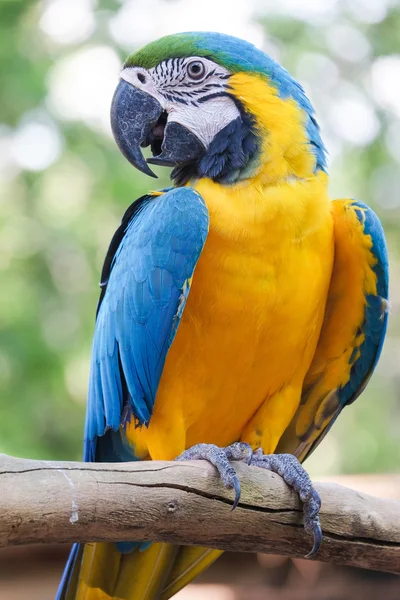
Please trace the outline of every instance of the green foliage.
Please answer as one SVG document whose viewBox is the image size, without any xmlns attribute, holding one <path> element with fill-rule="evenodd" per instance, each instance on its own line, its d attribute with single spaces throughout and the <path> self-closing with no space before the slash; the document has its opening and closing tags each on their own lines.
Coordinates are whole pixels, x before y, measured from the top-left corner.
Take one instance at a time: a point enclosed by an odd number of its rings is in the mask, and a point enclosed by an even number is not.
<svg viewBox="0 0 400 600">
<path fill-rule="evenodd" d="M 134 170 L 121 156 L 99 116 L 101 112 L 96 103 L 108 94 L 111 102 L 111 87 L 104 91 L 101 83 L 114 68 L 117 81 L 118 59 L 127 53 L 111 37 L 108 23 L 121 7 L 121 3 L 105 0 L 92 10 L 93 28 L 62 43 L 50 35 L 43 15 L 50 3 L 15 0 L 0 3 L 0 122 L 0 253 L 1 288 L 0 303 L 0 452 L 39 458 L 70 459 L 80 458 L 90 353 L 100 271 L 108 243 L 126 207 L 146 190 L 168 185 L 166 173 L 155 183 Z M 379 23 L 358 22 L 344 10 L 322 25 L 288 17 L 259 16 L 281 63 L 304 83 L 323 122 L 328 149 L 332 149 L 331 188 L 333 196 L 353 195 L 371 204 L 382 220 L 387 233 L 392 267 L 392 313 L 388 338 L 378 372 L 361 399 L 348 408 L 308 464 L 316 471 L 380 471 L 397 469 L 400 462 L 399 436 L 400 402 L 397 389 L 400 324 L 398 314 L 400 282 L 399 255 L 400 198 L 399 191 L 400 130 L 395 122 L 395 111 L 378 104 L 371 87 L 371 74 L 376 58 L 397 52 L 400 12 L 394 5 Z M 353 142 L 337 130 L 332 114 L 342 93 L 360 94 L 375 116 L 375 133 L 368 142 Z M 332 50 L 332 27 L 351 27 L 367 42 L 368 52 L 356 61 Z M 93 50 L 103 63 L 87 62 L 83 80 L 75 70 L 67 86 L 64 81 L 72 60 L 83 60 Z M 75 103 L 82 88 L 93 105 L 93 119 L 88 110 L 80 115 Z M 84 87 L 97 68 L 99 87 L 96 93 Z M 46 139 L 54 155 L 38 163 Z M 28 136 L 32 122 L 37 130 L 34 139 Z"/>
</svg>

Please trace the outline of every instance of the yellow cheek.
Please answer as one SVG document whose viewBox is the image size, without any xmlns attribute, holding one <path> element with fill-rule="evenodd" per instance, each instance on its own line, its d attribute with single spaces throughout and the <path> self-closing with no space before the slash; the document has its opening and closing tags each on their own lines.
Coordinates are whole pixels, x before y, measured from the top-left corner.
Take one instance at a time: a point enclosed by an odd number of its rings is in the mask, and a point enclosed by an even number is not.
<svg viewBox="0 0 400 600">
<path fill-rule="evenodd" d="M 298 177 L 312 177 L 315 166 L 315 158 L 309 146 L 305 124 L 305 115 L 292 98 L 283 99 L 279 97 L 276 88 L 269 84 L 267 78 L 254 74 L 237 73 L 231 77 L 230 84 L 233 93 L 247 110 L 254 116 L 263 142 L 261 159 L 262 167 L 258 176 L 268 181 L 287 177 L 291 175 Z"/>
</svg>

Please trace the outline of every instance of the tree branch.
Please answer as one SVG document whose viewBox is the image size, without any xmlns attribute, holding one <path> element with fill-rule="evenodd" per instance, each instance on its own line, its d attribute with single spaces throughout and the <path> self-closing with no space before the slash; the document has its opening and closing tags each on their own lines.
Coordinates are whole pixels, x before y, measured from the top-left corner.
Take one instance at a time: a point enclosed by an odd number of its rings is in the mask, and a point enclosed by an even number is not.
<svg viewBox="0 0 400 600">
<path fill-rule="evenodd" d="M 121 541 L 163 541 L 178 544 L 199 545 L 228 550 L 270 553 L 302 558 L 312 547 L 311 538 L 303 532 L 301 506 L 296 496 L 278 476 L 267 471 L 237 463 L 236 467 L 242 483 L 242 492 L 239 506 L 232 513 L 233 493 L 222 486 L 213 467 L 205 462 L 135 462 L 118 464 L 34 461 L 0 455 L 0 546 L 52 542 Z M 400 502 L 376 498 L 335 484 L 315 484 L 322 498 L 321 521 L 324 537 L 317 559 L 334 563 L 400 573 Z"/>
</svg>

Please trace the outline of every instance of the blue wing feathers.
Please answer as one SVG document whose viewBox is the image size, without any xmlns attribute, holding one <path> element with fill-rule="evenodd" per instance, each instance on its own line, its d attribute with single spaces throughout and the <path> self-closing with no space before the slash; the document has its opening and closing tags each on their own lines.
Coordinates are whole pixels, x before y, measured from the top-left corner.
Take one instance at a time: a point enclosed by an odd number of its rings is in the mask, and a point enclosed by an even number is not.
<svg viewBox="0 0 400 600">
<path fill-rule="evenodd" d="M 94 460 L 97 437 L 104 436 L 100 456 L 127 454 L 119 429 L 125 407 L 140 425 L 149 422 L 167 353 L 176 333 L 190 286 L 189 282 L 208 233 L 208 211 L 200 195 L 190 188 L 177 188 L 157 197 L 145 196 L 128 209 L 111 243 L 102 274 L 102 289 L 98 310 L 93 346 L 85 437 L 86 443 L 85 456 L 89 460 Z M 117 432 L 113 437 L 104 434 L 109 430 Z M 105 440 L 110 447 L 104 451 Z"/>
<path fill-rule="evenodd" d="M 357 217 L 363 228 L 364 235 L 370 236 L 372 244 L 371 251 L 376 261 L 373 269 L 377 278 L 376 286 L 378 295 L 366 294 L 366 302 L 365 317 L 361 329 L 364 334 L 365 338 L 360 347 L 359 358 L 355 360 L 356 354 L 352 353 L 350 363 L 354 362 L 351 369 L 350 378 L 347 384 L 341 388 L 339 392 L 342 405 L 349 404 L 355 400 L 365 387 L 379 359 L 386 333 L 388 314 L 387 306 L 389 269 L 388 264 L 388 255 L 383 228 L 377 216 L 366 204 L 355 200 L 351 205 L 354 209 Z"/>
</svg>

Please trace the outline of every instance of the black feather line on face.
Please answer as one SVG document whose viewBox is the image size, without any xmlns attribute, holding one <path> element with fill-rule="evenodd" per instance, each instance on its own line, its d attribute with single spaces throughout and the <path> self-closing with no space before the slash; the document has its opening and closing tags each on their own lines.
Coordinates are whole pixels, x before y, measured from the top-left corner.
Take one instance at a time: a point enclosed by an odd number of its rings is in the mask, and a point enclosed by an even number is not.
<svg viewBox="0 0 400 600">
<path fill-rule="evenodd" d="M 198 104 L 203 103 L 215 98 L 222 97 L 230 97 L 232 96 L 228 93 L 223 91 L 222 92 L 218 92 L 210 94 L 203 96 L 197 100 Z"/>
<path fill-rule="evenodd" d="M 209 78 L 213 75 L 215 74 L 216 69 L 213 69 L 213 70 L 209 72 L 209 73 L 205 75 L 204 80 L 208 79 Z"/>
<path fill-rule="evenodd" d="M 165 85 L 163 89 L 159 89 L 159 93 L 166 99 L 172 102 L 176 101 L 177 102 L 188 104 L 181 96 L 188 96 L 195 100 L 195 104 L 199 104 L 216 97 L 229 95 L 224 91 L 227 86 L 216 83 L 214 84 L 207 84 L 200 89 L 188 91 L 183 89 L 176 89 L 181 86 L 171 85 Z M 222 91 L 211 94 L 207 93 L 214 89 Z"/>
</svg>

